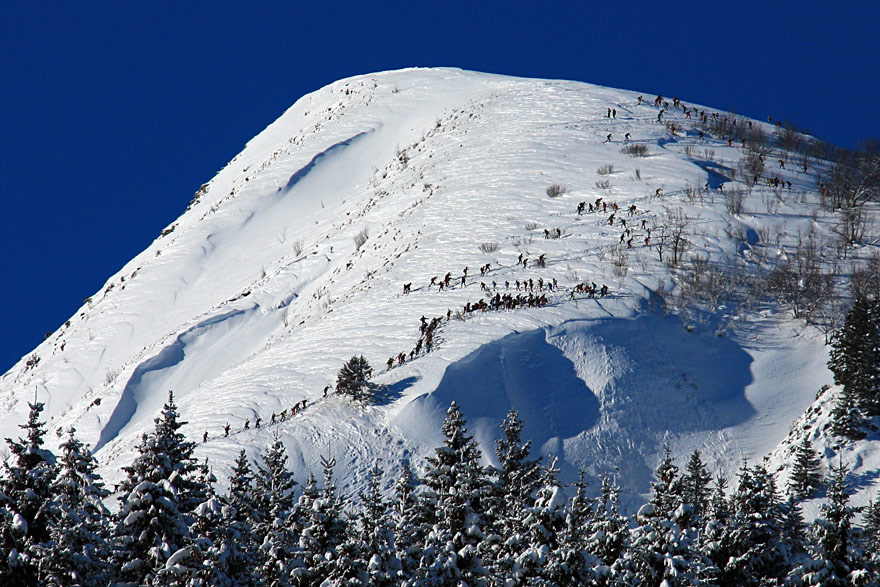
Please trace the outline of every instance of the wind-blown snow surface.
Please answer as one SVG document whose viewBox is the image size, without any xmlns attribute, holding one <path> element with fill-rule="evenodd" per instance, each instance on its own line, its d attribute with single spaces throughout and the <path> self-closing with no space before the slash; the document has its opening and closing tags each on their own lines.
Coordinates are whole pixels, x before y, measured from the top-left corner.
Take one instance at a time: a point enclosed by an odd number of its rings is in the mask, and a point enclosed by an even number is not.
<svg viewBox="0 0 880 587">
<path fill-rule="evenodd" d="M 689 333 L 678 319 L 659 310 L 655 290 L 669 275 L 640 225 L 659 227 L 664 209 L 682 207 L 694 220 L 693 249 L 720 259 L 746 253 L 756 243 L 727 238 L 738 229 L 749 235 L 784 222 L 787 239 L 813 222 L 803 207 L 784 203 L 775 217 L 761 211 L 759 189 L 739 216 L 728 215 L 721 197 L 691 204 L 682 199 L 685 186 L 722 188 L 743 154 L 725 142 L 670 133 L 656 121 L 657 108 L 638 103 L 635 93 L 572 82 L 521 79 L 446 69 L 416 69 L 352 77 L 305 96 L 257 137 L 201 190 L 191 207 L 146 250 L 118 272 L 68 323 L 36 349 L 31 367 L 23 360 L 0 380 L 3 436 L 14 436 L 35 390 L 46 403 L 51 432 L 74 425 L 80 438 L 96 447 L 104 476 L 114 481 L 173 389 L 193 441 L 208 433 L 197 454 L 210 459 L 222 481 L 241 447 L 255 457 L 276 433 L 282 436 L 300 480 L 324 453 L 336 456 L 342 491 L 356 491 L 376 461 L 391 477 L 403 458 L 418 464 L 440 441 L 439 423 L 450 401 L 457 400 L 491 461 L 498 424 L 509 408 L 519 409 L 537 453 L 559 456 L 565 480 L 582 467 L 593 474 L 618 468 L 632 507 L 646 490 L 658 451 L 668 442 L 679 455 L 698 447 L 728 471 L 775 448 L 830 377 L 822 336 L 776 314 L 718 335 L 708 326 Z M 516 279 L 559 283 L 546 307 L 471 314 L 467 319 L 446 321 L 445 315 L 481 298 L 480 282 L 514 293 Z M 387 388 L 376 405 L 361 408 L 333 395 L 321 397 L 344 361 L 356 354 L 368 358 Z M 623 228 L 608 225 L 607 214 L 576 214 L 577 203 L 600 198 L 637 210 L 628 220 L 636 234 L 625 277 L 611 263 Z M 386 372 L 386 359 L 414 348 L 422 317 L 444 316 L 433 350 Z M 570 298 L 571 287 L 583 281 L 607 284 L 612 292 L 603 299 Z M 815 176 L 780 169 L 778 174 L 815 201 Z M 625 133 L 649 147 L 650 157 L 635 158 L 620 152 Z M 269 418 L 305 398 L 308 408 L 283 422 L 268 426 Z M 442 292 L 428 283 L 450 272 L 455 286 Z M 553 182 L 569 187 L 566 194 L 552 199 L 544 191 Z M 688 146 L 714 150 L 713 162 L 686 152 Z M 544 239 L 544 229 L 561 229 L 562 238 Z M 615 171 L 600 177 L 597 168 L 608 163 Z M 359 249 L 354 238 L 364 230 L 368 238 Z M 516 262 L 520 253 L 532 261 L 526 269 Z M 492 270 L 482 278 L 478 269 L 489 262 Z M 547 267 L 533 267 L 543 253 Z M 458 280 L 468 266 L 467 286 Z M 666 115 L 684 119 L 680 109 Z"/>
</svg>

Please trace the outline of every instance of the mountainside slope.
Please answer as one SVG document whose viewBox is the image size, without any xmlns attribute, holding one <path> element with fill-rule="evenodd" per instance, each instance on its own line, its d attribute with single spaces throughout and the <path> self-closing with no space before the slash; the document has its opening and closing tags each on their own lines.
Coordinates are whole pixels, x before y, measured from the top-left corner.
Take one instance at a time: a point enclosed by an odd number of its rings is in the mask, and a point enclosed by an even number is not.
<svg viewBox="0 0 880 587">
<path fill-rule="evenodd" d="M 498 423 L 510 407 L 519 409 L 538 453 L 559 456 L 565 480 L 584 467 L 592 474 L 618 468 L 632 506 L 647 487 L 656 455 L 665 442 L 679 454 L 697 448 L 728 471 L 773 449 L 830 378 L 823 336 L 769 303 L 742 311 L 724 306 L 702 322 L 663 313 L 673 281 L 669 260 L 675 218 L 686 218 L 688 252 L 720 263 L 748 263 L 753 256 L 784 258 L 803 234 L 831 234 L 835 217 L 810 215 L 818 199 L 815 172 L 768 168 L 768 173 L 792 184 L 781 192 L 758 185 L 747 195 L 743 213 L 731 214 L 724 190 L 735 190 L 744 148 L 723 138 L 701 137 L 681 108 L 666 111 L 676 130 L 657 122 L 659 110 L 633 93 L 572 82 L 520 79 L 446 69 L 418 69 L 361 76 L 341 81 L 302 98 L 200 189 L 187 211 L 146 250 L 119 271 L 70 321 L 1 379 L 2 436 L 14 436 L 35 391 L 46 404 L 51 430 L 75 426 L 81 438 L 95 446 L 106 477 L 115 480 L 172 389 L 193 439 L 209 438 L 197 450 L 212 461 L 222 479 L 241 447 L 254 456 L 280 433 L 299 479 L 325 454 L 336 455 L 343 492 L 361 488 L 365 471 L 378 461 L 390 478 L 402 457 L 418 463 L 439 441 L 439 422 L 450 400 L 460 403 L 486 453 L 491 453 Z M 325 390 L 348 357 L 363 354 L 386 389 L 375 405 L 360 407 Z M 463 307 L 496 294 L 529 295 L 515 284 L 527 280 L 546 305 L 462 314 Z M 430 352 L 414 352 L 422 317 L 440 319 Z M 590 297 L 575 286 L 592 282 L 609 287 L 609 295 Z M 647 146 L 647 158 L 622 153 L 626 132 L 630 143 Z M 604 212 L 577 212 L 579 202 L 606 204 Z M 279 415 L 305 399 L 305 409 L 281 422 Z M 385 361 L 402 353 L 407 360 L 386 371 Z M 568 187 L 558 198 L 547 195 L 551 183 Z M 429 285 L 449 273 L 449 288 Z"/>
</svg>

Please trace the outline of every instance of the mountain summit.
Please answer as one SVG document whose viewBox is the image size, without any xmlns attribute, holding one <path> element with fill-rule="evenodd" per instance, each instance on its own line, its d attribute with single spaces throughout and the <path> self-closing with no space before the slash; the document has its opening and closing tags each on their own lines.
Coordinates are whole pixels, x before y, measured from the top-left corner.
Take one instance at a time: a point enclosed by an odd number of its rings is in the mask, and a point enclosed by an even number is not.
<svg viewBox="0 0 880 587">
<path fill-rule="evenodd" d="M 812 140 L 781 127 L 666 98 L 568 81 L 522 79 L 450 69 L 410 69 L 344 79 L 300 99 L 198 191 L 186 211 L 147 248 L 107 281 L 68 322 L 0 379 L 3 436 L 15 436 L 35 392 L 44 403 L 53 441 L 69 427 L 94 448 L 106 479 L 117 480 L 172 389 L 198 454 L 226 474 L 241 448 L 253 455 L 281 436 L 298 479 L 319 468 L 320 455 L 335 456 L 342 492 L 360 490 L 373 463 L 382 462 L 390 480 L 403 459 L 417 466 L 442 439 L 439 426 L 449 404 L 455 400 L 491 462 L 499 424 L 510 409 L 518 409 L 536 454 L 559 456 L 563 480 L 617 470 L 635 505 L 665 444 L 680 456 L 697 448 L 726 472 L 774 450 L 832 377 L 826 367 L 828 323 L 817 319 L 830 298 L 790 304 L 775 279 L 812 243 L 820 273 L 830 266 L 841 214 L 824 210 L 820 179 L 833 165 L 816 154 L 798 154 L 785 139 Z M 333 392 L 339 370 L 352 356 L 363 356 L 373 369 L 374 401 L 366 404 Z M 843 254 L 864 259 L 868 248 L 844 247 Z"/>
</svg>

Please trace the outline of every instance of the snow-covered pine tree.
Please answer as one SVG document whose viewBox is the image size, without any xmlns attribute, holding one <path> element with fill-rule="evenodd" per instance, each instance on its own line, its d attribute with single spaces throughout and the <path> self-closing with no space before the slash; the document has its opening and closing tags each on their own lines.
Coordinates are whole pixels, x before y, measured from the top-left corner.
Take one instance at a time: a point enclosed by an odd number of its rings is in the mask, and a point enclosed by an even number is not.
<svg viewBox="0 0 880 587">
<path fill-rule="evenodd" d="M 859 295 L 854 301 L 842 328 L 833 335 L 828 366 L 833 373 L 835 383 L 843 385 L 855 400 L 860 410 L 870 417 L 880 415 L 880 296 L 874 299 Z"/>
<path fill-rule="evenodd" d="M 66 439 L 60 446 L 61 454 L 57 461 L 59 474 L 52 483 L 50 490 L 54 498 L 53 514 L 49 523 L 50 539 L 44 546 L 45 551 L 40 564 L 41 582 L 50 585 L 79 585 L 83 587 L 108 585 L 112 576 L 112 569 L 109 562 L 111 552 L 110 543 L 110 526 L 111 514 L 102 501 L 110 495 L 97 471 L 97 463 L 88 448 L 74 436 L 75 429 L 70 428 Z"/>
<path fill-rule="evenodd" d="M 820 458 L 806 434 L 795 449 L 792 471 L 789 480 L 789 490 L 798 499 L 805 499 L 810 497 L 822 482 L 822 475 L 820 471 Z"/>
<path fill-rule="evenodd" d="M 695 450 L 691 455 L 686 466 L 686 471 L 681 480 L 683 501 L 693 507 L 696 515 L 702 518 L 708 513 L 710 503 L 711 493 L 709 486 L 712 481 L 712 476 L 708 471 L 701 458 L 700 450 Z"/>
<path fill-rule="evenodd" d="M 295 537 L 290 521 L 294 500 L 294 491 L 296 484 L 292 472 L 288 470 L 286 464 L 288 458 L 285 447 L 276 431 L 271 445 L 260 454 L 261 463 L 257 462 L 254 480 L 253 505 L 255 524 L 252 528 L 254 538 L 258 546 L 258 573 L 268 585 L 275 585 L 282 587 L 289 584 L 291 572 L 303 565 L 302 558 L 295 555 Z"/>
<path fill-rule="evenodd" d="M 524 424 L 516 410 L 511 410 L 500 425 L 504 437 L 496 441 L 496 454 L 498 458 L 499 467 L 496 473 L 498 495 L 502 497 L 497 514 L 502 518 L 516 517 L 519 511 L 532 504 L 533 496 L 540 486 L 542 477 L 540 459 L 530 459 L 531 441 L 522 442 L 522 432 Z"/>
<path fill-rule="evenodd" d="M 664 456 L 655 471 L 655 481 L 652 485 L 653 493 L 650 502 L 641 508 L 637 515 L 638 526 L 633 529 L 630 536 L 630 545 L 615 567 L 615 581 L 622 585 L 640 584 L 695 585 L 709 584 L 717 574 L 717 570 L 710 560 L 699 551 L 698 532 L 691 527 L 694 511 L 693 506 L 683 502 L 681 480 L 678 476 L 678 468 L 674 465 L 670 448 L 666 447 Z"/>
<path fill-rule="evenodd" d="M 709 505 L 710 509 L 710 520 L 717 524 L 726 525 L 732 514 L 732 506 L 727 495 L 728 481 L 723 474 L 719 473 L 714 478 Z"/>
<path fill-rule="evenodd" d="M 880 572 L 880 495 L 878 495 L 866 506 L 862 525 L 865 538 L 865 550 L 870 556 L 876 572 Z"/>
<path fill-rule="evenodd" d="M 376 384 L 370 381 L 373 371 L 367 360 L 362 356 L 354 356 L 340 368 L 340 370 L 337 375 L 336 392 L 346 395 L 357 401 L 365 402 L 370 400 L 378 387 Z"/>
<path fill-rule="evenodd" d="M 813 545 L 813 560 L 807 562 L 792 571 L 792 577 L 807 585 L 819 585 L 831 587 L 870 584 L 870 578 L 863 552 L 854 535 L 852 523 L 858 509 L 849 505 L 850 490 L 847 479 L 848 468 L 840 463 L 830 467 L 827 489 L 828 501 L 820 506 L 820 517 L 816 519 L 813 525 L 817 543 Z"/>
<path fill-rule="evenodd" d="M 214 547 L 220 550 L 219 560 L 224 573 L 229 579 L 231 586 L 236 587 L 259 584 L 257 571 L 258 565 L 258 554 L 254 528 L 257 522 L 253 482 L 254 476 L 245 450 L 241 449 L 229 478 L 229 490 L 222 500 L 222 523 L 225 527 L 220 537 L 221 543 L 214 542 Z"/>
<path fill-rule="evenodd" d="M 586 550 L 600 561 L 600 568 L 593 569 L 598 580 L 607 575 L 606 569 L 610 569 L 625 551 L 629 538 L 629 525 L 626 517 L 619 512 L 619 496 L 621 489 L 608 474 L 602 474 L 601 479 L 601 492 L 594 502 L 593 513 L 590 519 L 586 521 Z"/>
<path fill-rule="evenodd" d="M 664 448 L 664 455 L 654 473 L 655 480 L 652 484 L 652 496 L 650 503 L 652 514 L 639 514 L 665 519 L 671 519 L 673 513 L 683 502 L 683 492 L 682 481 L 679 476 L 679 470 L 674 461 L 670 447 L 667 444 Z"/>
<path fill-rule="evenodd" d="M 346 586 L 367 585 L 378 587 L 389 587 L 400 584 L 402 578 L 401 565 L 396 553 L 392 523 L 387 505 L 382 497 L 380 483 L 382 475 L 381 470 L 376 463 L 371 470 L 368 489 L 360 494 L 361 507 L 352 518 L 347 530 L 345 540 L 336 550 L 336 556 L 331 569 L 325 581 L 330 585 Z"/>
<path fill-rule="evenodd" d="M 529 459 L 531 442 L 522 442 L 523 423 L 516 410 L 511 410 L 500 425 L 503 438 L 496 440 L 496 453 L 500 467 L 492 470 L 496 479 L 491 495 L 487 501 L 487 537 L 479 545 L 479 554 L 485 565 L 493 575 L 504 575 L 511 570 L 516 552 L 524 548 L 522 528 L 523 512 L 533 506 L 535 494 L 541 483 L 541 469 L 538 460 Z"/>
<path fill-rule="evenodd" d="M 484 537 L 484 505 L 491 492 L 490 483 L 480 463 L 480 449 L 474 438 L 467 433 L 466 422 L 457 405 L 453 401 L 448 410 L 442 426 L 444 445 L 435 449 L 435 455 L 427 458 L 427 469 L 422 478 L 426 487 L 425 498 L 434 515 L 432 526 L 427 534 L 421 562 L 414 579 L 425 584 L 456 584 L 461 581 L 473 587 L 487 584 L 486 571 L 477 553 L 477 545 Z"/>
<path fill-rule="evenodd" d="M 530 585 L 547 585 L 556 584 L 561 580 L 555 576 L 559 575 L 568 557 L 582 559 L 582 542 L 570 550 L 560 551 L 558 537 L 566 522 L 566 498 L 558 480 L 559 470 L 556 466 L 556 458 L 551 458 L 543 468 L 539 487 L 533 505 L 522 509 L 517 524 L 522 530 L 521 541 L 517 548 L 511 552 L 513 561 L 512 576 L 501 577 Z"/>
<path fill-rule="evenodd" d="M 795 565 L 806 556 L 807 530 L 804 520 L 800 502 L 794 495 L 790 494 L 783 506 L 784 511 L 781 528 L 782 543 L 787 551 L 787 557 L 791 560 L 791 564 Z"/>
<path fill-rule="evenodd" d="M 335 569 L 341 578 L 349 579 L 349 571 L 355 576 L 358 570 L 352 557 L 357 555 L 356 551 L 345 553 L 346 561 L 340 561 L 337 568 L 337 557 L 346 535 L 347 525 L 342 508 L 343 504 L 337 495 L 333 472 L 336 462 L 335 458 L 321 456 L 321 460 L 323 472 L 324 486 L 316 499 L 311 500 L 309 509 L 297 507 L 297 515 L 302 522 L 303 528 L 300 538 L 300 545 L 311 580 L 327 578 Z"/>
<path fill-rule="evenodd" d="M 244 514 L 239 514 L 239 508 L 230 505 L 229 495 L 219 496 L 213 492 L 214 479 L 205 461 L 204 483 L 213 490 L 208 499 L 197 507 L 194 513 L 195 522 L 190 530 L 198 549 L 199 563 L 198 578 L 187 583 L 187 587 L 197 586 L 226 587 L 260 587 L 264 585 L 257 571 L 258 565 L 255 547 L 253 543 L 250 521 Z M 244 475 L 247 479 L 247 485 L 243 488 L 241 484 L 243 478 L 238 477 L 236 491 L 251 489 L 249 485 L 251 475 L 245 454 L 244 459 Z M 242 452 L 232 475 L 242 474 L 240 469 Z"/>
<path fill-rule="evenodd" d="M 36 401 L 29 404 L 28 422 L 18 427 L 26 431 L 25 437 L 17 440 L 6 439 L 12 458 L 3 463 L 3 473 L 0 477 L 0 503 L 3 507 L 0 532 L 0 583 L 11 587 L 35 585 L 41 556 L 40 544 L 50 540 L 50 522 L 55 506 L 52 496 L 51 487 L 57 474 L 55 455 L 42 447 L 46 424 L 39 419 L 44 405 Z"/>
<path fill-rule="evenodd" d="M 429 526 L 429 521 L 434 518 L 426 508 L 424 500 L 419 499 L 417 492 L 418 482 L 408 461 L 403 461 L 401 471 L 394 487 L 394 500 L 391 506 L 396 550 L 396 558 L 400 561 L 404 580 L 410 578 L 419 566 L 421 553 Z"/>
<path fill-rule="evenodd" d="M 544 582 L 556 585 L 576 585 L 593 583 L 594 573 L 603 563 L 590 553 L 588 544 L 592 534 L 593 511 L 586 490 L 587 484 L 584 471 L 580 471 L 578 481 L 574 484 L 575 493 L 563 509 L 553 513 L 557 516 L 562 515 L 562 521 L 547 529 L 553 530 L 555 546 L 550 552 L 549 559 L 544 566 L 541 578 Z M 555 461 L 549 465 L 555 470 Z M 540 496 L 544 498 L 543 489 Z M 604 576 L 601 570 L 598 575 Z"/>
<path fill-rule="evenodd" d="M 772 475 L 760 464 L 750 467 L 744 463 L 738 474 L 738 485 L 732 500 L 733 514 L 723 527 L 718 548 L 712 551 L 711 556 L 721 571 L 719 582 L 726 585 L 759 585 L 782 581 L 789 569 L 786 549 L 782 539 L 783 520 L 785 513 Z"/>
<path fill-rule="evenodd" d="M 199 482 L 199 465 L 193 456 L 194 445 L 179 430 L 186 423 L 179 421 L 177 407 L 173 400 L 173 394 L 169 391 L 169 397 L 151 433 L 143 436 L 134 462 L 123 469 L 126 475 L 119 488 L 120 509 L 117 515 L 114 533 L 114 562 L 121 571 L 123 580 L 141 583 L 171 582 L 194 572 L 192 565 L 194 561 L 189 527 L 193 521 L 192 512 L 205 498 L 207 491 Z"/>
<path fill-rule="evenodd" d="M 844 387 L 838 394 L 831 412 L 832 418 L 832 425 L 831 430 L 834 435 L 855 440 L 863 439 L 867 435 L 864 429 L 866 422 L 865 418 L 858 406 L 853 392 Z"/>
</svg>

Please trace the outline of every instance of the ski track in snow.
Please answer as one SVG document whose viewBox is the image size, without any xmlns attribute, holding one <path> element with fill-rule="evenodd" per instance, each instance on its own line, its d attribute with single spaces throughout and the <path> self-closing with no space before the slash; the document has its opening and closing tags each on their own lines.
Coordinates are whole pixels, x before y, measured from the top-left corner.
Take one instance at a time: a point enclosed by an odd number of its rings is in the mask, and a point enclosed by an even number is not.
<svg viewBox="0 0 880 587">
<path fill-rule="evenodd" d="M 821 335 L 777 314 L 741 319 L 722 337 L 708 323 L 689 333 L 679 319 L 661 312 L 657 286 L 668 283 L 669 269 L 644 242 L 644 225 L 660 230 L 666 208 L 681 208 L 691 217 L 693 250 L 716 261 L 749 256 L 753 250 L 778 251 L 759 235 L 782 226 L 778 255 L 811 225 L 829 234 L 831 218 L 812 220 L 808 208 L 794 196 L 766 214 L 761 203 L 773 190 L 756 187 L 742 215 L 728 215 L 720 189 L 730 190 L 743 152 L 724 140 L 687 133 L 680 111 L 668 111 L 684 133 L 673 137 L 656 120 L 657 108 L 636 102 L 636 93 L 572 82 L 518 79 L 443 68 L 380 73 L 343 80 L 300 99 L 213 178 L 185 214 L 117 274 L 61 329 L 34 351 L 42 360 L 31 369 L 22 361 L 0 380 L 5 411 L 0 432 L 13 436 L 36 386 L 47 406 L 51 431 L 74 425 L 85 442 L 93 443 L 109 483 L 117 480 L 172 389 L 193 440 L 210 437 L 196 452 L 209 458 L 222 482 L 242 447 L 254 458 L 280 433 L 299 481 L 327 455 L 337 457 L 337 477 L 344 494 L 360 491 L 374 462 L 383 468 L 388 489 L 401 459 L 419 466 L 441 441 L 439 425 L 450 401 L 458 402 L 491 463 L 498 424 L 511 407 L 519 410 L 536 454 L 559 457 L 563 481 L 572 481 L 581 467 L 591 476 L 614 471 L 630 490 L 622 497 L 625 508 L 639 505 L 664 443 L 682 457 L 697 447 L 728 472 L 773 450 L 812 401 L 819 386 L 830 381 Z M 481 313 L 447 321 L 444 316 L 486 296 L 479 283 L 516 295 L 516 279 L 559 281 L 546 307 Z M 323 391 L 346 359 L 366 355 L 386 390 L 376 405 L 360 408 Z M 421 316 L 443 316 L 433 351 L 386 371 L 386 359 L 414 348 Z M 770 167 L 808 200 L 817 200 L 815 176 Z M 621 206 L 613 227 L 603 213 L 576 214 L 577 204 L 598 199 Z M 571 288 L 586 281 L 610 286 L 609 297 L 569 299 Z M 866 471 L 878 458 L 860 454 L 862 494 L 879 482 Z M 647 145 L 649 156 L 639 159 L 620 152 L 626 131 L 632 143 Z M 303 412 L 270 426 L 269 419 L 305 399 L 309 403 Z M 631 249 L 621 245 L 621 216 L 637 234 Z M 454 285 L 441 293 L 429 282 L 450 272 Z M 544 190 L 556 182 L 569 192 L 551 199 Z M 707 184 L 711 190 L 690 202 L 687 190 Z M 626 273 L 615 272 L 612 260 L 623 254 Z M 544 229 L 560 229 L 561 238 L 545 238 Z M 470 268 L 465 287 L 458 283 L 464 267 Z M 517 261 L 520 253 L 532 262 L 526 270 Z M 617 107 L 617 119 L 604 116 L 609 107 Z M 546 267 L 534 267 L 540 254 L 546 255 Z M 742 241 L 724 236 L 742 230 Z M 773 127 L 754 122 L 770 135 Z"/>
</svg>

